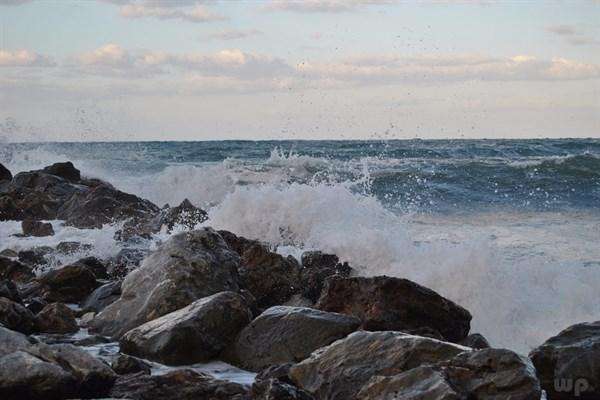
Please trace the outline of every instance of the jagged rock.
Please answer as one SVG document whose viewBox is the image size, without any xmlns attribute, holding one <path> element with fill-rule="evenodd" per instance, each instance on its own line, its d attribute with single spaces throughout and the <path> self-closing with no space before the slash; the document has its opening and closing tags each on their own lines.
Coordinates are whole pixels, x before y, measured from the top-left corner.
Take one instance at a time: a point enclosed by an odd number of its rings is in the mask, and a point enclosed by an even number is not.
<svg viewBox="0 0 600 400">
<path fill-rule="evenodd" d="M 314 397 L 308 393 L 292 385 L 280 381 L 276 379 L 268 379 L 266 380 L 256 380 L 252 386 L 251 395 L 252 400 L 314 400 Z"/>
<path fill-rule="evenodd" d="M 16 285 L 10 280 L 0 280 L 0 296 L 8 299 L 17 303 L 21 303 L 22 301 L 19 291 Z"/>
<path fill-rule="evenodd" d="M 358 400 L 375 400 L 410 399 L 418 398 L 436 400 L 466 400 L 470 399 L 487 400 L 503 399 L 520 400 L 538 400 L 541 396 L 541 391 L 539 383 L 535 375 L 535 370 L 530 360 L 520 356 L 511 351 L 503 349 L 485 349 L 471 352 L 464 352 L 449 360 L 432 365 L 418 367 L 394 376 L 375 376 L 365 385 L 357 396 Z"/>
<path fill-rule="evenodd" d="M 40 332 L 51 333 L 73 333 L 79 330 L 74 314 L 67 306 L 61 303 L 52 303 L 43 308 L 36 316 L 37 328 Z"/>
<path fill-rule="evenodd" d="M 50 302 L 54 302 L 77 303 L 83 301 L 98 285 L 95 275 L 90 268 L 82 264 L 71 264 L 58 269 L 54 269 L 41 276 L 38 280 L 42 286 L 43 298 Z"/>
<path fill-rule="evenodd" d="M 18 260 L 23 263 L 33 267 L 41 267 L 45 266 L 49 263 L 49 259 L 54 250 L 48 246 L 38 246 L 27 250 L 19 251 L 18 256 Z"/>
<path fill-rule="evenodd" d="M 35 276 L 30 267 L 18 261 L 16 261 L 6 257 L 0 257 L 0 279 L 5 280 L 10 280 L 15 282 L 24 283 L 29 281 Z"/>
<path fill-rule="evenodd" d="M 200 299 L 181 309 L 146 323 L 126 333 L 120 340 L 121 352 L 160 362 L 169 365 L 182 365 L 208 361 L 214 358 L 228 345 L 233 341 L 242 328 L 251 321 L 252 315 L 244 299 L 239 294 L 231 292 L 222 292 L 212 296 Z"/>
<path fill-rule="evenodd" d="M 289 363 L 273 365 L 261 371 L 257 374 L 255 378 L 257 381 L 260 380 L 276 379 L 282 382 L 287 383 L 293 384 L 289 376 L 290 368 L 295 364 Z"/>
<path fill-rule="evenodd" d="M 120 354 L 118 358 L 113 361 L 111 365 L 112 369 L 118 374 L 123 375 L 141 373 L 148 375 L 152 374 L 151 373 L 151 367 L 149 364 L 138 358 L 123 354 Z"/>
<path fill-rule="evenodd" d="M 47 345 L 40 343 L 33 346 L 27 351 L 37 357 L 52 363 L 59 365 L 75 377 L 77 381 L 77 393 L 82 397 L 88 397 L 103 396 L 107 394 L 116 378 L 116 375 L 109 366 L 92 356 L 84 350 L 70 344 L 63 344 Z"/>
<path fill-rule="evenodd" d="M 467 336 L 464 340 L 462 340 L 459 344 L 476 349 L 482 349 L 489 348 L 491 347 L 489 343 L 486 338 L 482 335 L 477 333 L 473 334 L 471 334 Z"/>
<path fill-rule="evenodd" d="M 120 250 L 118 254 L 110 260 L 107 270 L 109 276 L 113 279 L 122 279 L 131 271 L 139 267 L 146 256 L 148 255 L 149 251 L 141 249 L 131 248 L 126 248 L 121 250 Z"/>
<path fill-rule="evenodd" d="M 64 242 L 60 242 L 55 248 L 57 252 L 67 255 L 71 255 L 76 253 L 85 252 L 91 250 L 93 246 L 89 244 L 83 244 L 79 242 L 69 241 Z"/>
<path fill-rule="evenodd" d="M 0 398 L 7 400 L 56 400 L 66 398 L 72 398 L 76 396 L 76 380 L 73 375 L 59 366 L 41 359 L 24 351 L 17 351 L 0 358 Z"/>
<path fill-rule="evenodd" d="M 8 181 L 12 180 L 12 174 L 5 166 L 0 163 L 0 182 L 4 181 Z"/>
<path fill-rule="evenodd" d="M 126 398 L 134 400 L 158 399 L 165 400 L 197 400 L 201 399 L 220 400 L 246 400 L 248 395 L 248 388 L 240 384 L 214 379 L 208 375 L 184 369 L 175 371 L 162 375 L 154 375 L 150 376 L 143 373 L 119 376 L 110 393 L 113 398 Z"/>
<path fill-rule="evenodd" d="M 44 307 L 48 305 L 48 302 L 43 299 L 40 297 L 32 297 L 34 298 L 30 298 L 26 304 L 26 308 L 32 312 L 34 314 L 36 314 L 40 312 Z"/>
<path fill-rule="evenodd" d="M 255 240 L 248 239 L 241 236 L 238 236 L 231 232 L 224 230 L 219 230 L 218 232 L 225 241 L 229 247 L 237 253 L 241 257 L 246 250 L 253 246 L 257 244 L 261 244 L 259 241 Z"/>
<path fill-rule="evenodd" d="M 301 261 L 302 265 L 301 274 L 301 285 L 303 292 L 303 296 L 314 303 L 318 300 L 322 291 L 326 279 L 331 276 L 338 275 L 342 277 L 349 277 L 353 269 L 346 263 L 340 263 L 338 256 L 331 254 L 325 254 L 319 251 L 310 251 L 302 254 Z"/>
<path fill-rule="evenodd" d="M 42 171 L 51 175 L 57 176 L 72 182 L 79 182 L 81 179 L 81 175 L 79 170 L 75 168 L 71 162 L 63 162 L 61 163 L 56 163 L 44 168 Z"/>
<path fill-rule="evenodd" d="M 42 223 L 44 222 L 29 219 L 25 219 L 27 220 L 22 221 L 22 230 L 24 236 L 43 237 L 48 236 L 53 236 L 54 232 L 53 227 L 51 223 Z"/>
<path fill-rule="evenodd" d="M 81 265 L 86 267 L 91 270 L 91 271 L 97 279 L 108 279 L 109 275 L 107 271 L 107 266 L 101 261 L 95 257 L 85 257 L 77 261 L 72 265 Z"/>
<path fill-rule="evenodd" d="M 182 233 L 173 236 L 148 257 L 139 268 L 131 272 L 123 281 L 121 298 L 101 311 L 91 325 L 91 329 L 106 336 L 118 338 L 128 331 L 144 323 L 184 307 L 196 300 L 223 291 L 238 291 L 237 270 L 239 263 L 239 256 L 229 249 L 221 237 L 212 228 L 205 228 L 200 230 Z"/>
<path fill-rule="evenodd" d="M 0 325 L 0 357 L 2 357 L 13 352 L 20 350 L 25 350 L 31 346 L 31 344 L 28 339 L 24 334 L 8 329 Z"/>
<path fill-rule="evenodd" d="M 529 355 L 534 364 L 543 389 L 547 392 L 549 399 L 554 400 L 573 399 L 590 400 L 600 398 L 600 321 L 583 323 L 570 326 L 535 349 Z"/>
<path fill-rule="evenodd" d="M 122 281 L 114 281 L 103 285 L 94 290 L 81 306 L 84 311 L 92 311 L 98 313 L 111 304 L 118 300 L 121 294 L 121 289 Z"/>
<path fill-rule="evenodd" d="M 362 328 L 366 330 L 376 331 L 387 330 L 420 332 L 424 329 L 430 332 L 439 332 L 446 341 L 457 342 L 462 340 L 469 334 L 471 314 L 463 308 L 433 291 L 408 280 L 383 276 L 373 277 L 358 277 L 346 278 L 334 276 L 329 278 L 316 307 L 323 310 L 358 316 L 363 321 Z"/>
<path fill-rule="evenodd" d="M 0 323 L 5 327 L 12 330 L 27 334 L 33 333 L 35 329 L 35 316 L 26 308 L 20 304 L 8 299 L 4 297 L 0 297 Z"/>
<path fill-rule="evenodd" d="M 438 362 L 452 358 L 462 352 L 472 350 L 466 347 L 429 338 L 388 331 L 384 332 L 375 332 L 359 331 L 314 352 L 310 357 L 290 368 L 290 376 L 294 383 L 300 388 L 309 392 L 318 399 L 341 400 L 354 398 L 363 385 L 376 375 L 388 376 L 395 375 L 419 366 Z"/>
<path fill-rule="evenodd" d="M 248 326 L 241 331 L 232 349 L 235 354 L 235 361 L 244 368 L 254 371 L 258 371 L 272 365 L 290 362 L 298 362 L 308 357 L 313 351 L 330 344 L 336 340 L 343 338 L 357 329 L 360 325 L 360 319 L 342 314 L 325 312 L 308 308 L 276 306 L 268 309 L 251 322 Z"/>
</svg>

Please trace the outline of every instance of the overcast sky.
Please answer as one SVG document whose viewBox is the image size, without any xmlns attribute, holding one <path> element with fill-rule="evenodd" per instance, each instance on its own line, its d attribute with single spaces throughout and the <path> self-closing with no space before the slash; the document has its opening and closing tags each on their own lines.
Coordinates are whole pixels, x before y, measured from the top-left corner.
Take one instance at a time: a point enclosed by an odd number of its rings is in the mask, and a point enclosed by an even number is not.
<svg viewBox="0 0 600 400">
<path fill-rule="evenodd" d="M 311 0 L 299 1 L 97 0 L 0 0 L 0 136 L 11 141 L 46 140 L 131 140 L 286 139 L 545 137 L 600 137 L 600 0 L 530 1 L 391 1 Z"/>
</svg>

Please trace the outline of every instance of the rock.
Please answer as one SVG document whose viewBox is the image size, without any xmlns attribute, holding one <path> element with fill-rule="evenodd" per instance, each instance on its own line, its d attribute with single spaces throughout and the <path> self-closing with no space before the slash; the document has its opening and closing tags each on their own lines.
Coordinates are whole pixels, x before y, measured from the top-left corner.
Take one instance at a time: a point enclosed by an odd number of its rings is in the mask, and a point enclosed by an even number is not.
<svg viewBox="0 0 600 400">
<path fill-rule="evenodd" d="M 27 334 L 33 333 L 35 329 L 35 316 L 26 308 L 20 304 L 6 298 L 0 296 L 0 323 L 5 327 L 12 330 Z"/>
<path fill-rule="evenodd" d="M 121 289 L 122 281 L 115 281 L 103 285 L 99 287 L 91 293 L 82 305 L 82 309 L 85 311 L 92 311 L 98 313 L 109 305 L 118 300 L 121 294 Z"/>
<path fill-rule="evenodd" d="M 46 266 L 49 262 L 48 258 L 53 252 L 55 250 L 48 246 L 39 246 L 28 250 L 20 251 L 18 254 L 18 260 L 23 263 L 33 267 L 37 267 Z"/>
<path fill-rule="evenodd" d="M 480 334 L 476 333 L 475 334 L 471 334 L 469 335 L 462 341 L 459 344 L 476 349 L 482 349 L 489 348 L 491 347 L 489 343 L 485 337 Z"/>
<path fill-rule="evenodd" d="M 44 168 L 42 171 L 49 174 L 60 177 L 69 181 L 75 182 L 79 182 L 81 179 L 81 175 L 79 170 L 75 168 L 71 162 L 64 162 L 62 163 L 56 163 L 50 166 Z"/>
<path fill-rule="evenodd" d="M 100 344 L 112 343 L 111 342 L 111 340 L 102 336 L 96 335 L 90 335 L 92 336 L 87 336 L 81 339 L 78 339 L 71 342 L 73 345 L 78 346 L 86 347 L 93 346 Z M 100 353 L 101 355 L 102 353 L 102 349 Z"/>
<path fill-rule="evenodd" d="M 77 261 L 72 265 L 79 265 L 84 266 L 91 270 L 94 275 L 97 279 L 108 279 L 109 277 L 107 270 L 107 266 L 101 261 L 95 257 L 85 257 Z"/>
<path fill-rule="evenodd" d="M 0 298 L 3 297 L 8 299 L 17 303 L 21 303 L 22 301 L 19 291 L 16 285 L 10 280 L 0 280 Z"/>
<path fill-rule="evenodd" d="M 27 303 L 26 304 L 26 308 L 32 312 L 34 314 L 36 314 L 40 312 L 44 307 L 48 305 L 48 302 L 43 299 L 39 297 L 34 297 L 30 299 L 29 299 Z"/>
<path fill-rule="evenodd" d="M 231 232 L 224 230 L 219 230 L 218 232 L 225 241 L 229 247 L 237 253 L 241 257 L 246 250 L 253 246 L 257 244 L 261 244 L 259 241 L 255 240 L 248 239 L 241 236 L 238 236 Z"/>
<path fill-rule="evenodd" d="M 171 400 L 198 400 L 202 399 L 219 400 L 246 400 L 248 395 L 248 388 L 240 384 L 214 379 L 208 375 L 184 369 L 175 371 L 162 375 L 154 375 L 150 376 L 143 373 L 119 376 L 110 393 L 113 398 L 126 398 L 134 400 L 150 399 Z"/>
<path fill-rule="evenodd" d="M 83 327 L 87 327 L 90 322 L 95 318 L 96 313 L 94 312 L 85 312 L 79 319 L 78 324 Z"/>
<path fill-rule="evenodd" d="M 12 175 L 10 171 L 3 165 L 0 162 L 0 182 L 4 181 L 8 181 L 12 180 Z"/>
<path fill-rule="evenodd" d="M 295 294 L 287 301 L 283 304 L 284 306 L 299 307 L 306 307 L 311 308 L 314 306 L 314 302 L 300 294 Z"/>
<path fill-rule="evenodd" d="M 273 365 L 291 362 L 299 362 L 308 357 L 312 352 L 337 340 L 345 337 L 356 330 L 360 325 L 360 319 L 342 314 L 325 312 L 308 308 L 276 306 L 268 309 L 251 322 L 248 326 L 241 331 L 233 347 L 236 361 L 244 368 L 253 371 L 257 371 Z"/>
<path fill-rule="evenodd" d="M 110 260 L 107 270 L 109 276 L 113 279 L 123 279 L 127 274 L 140 266 L 143 260 L 149 253 L 147 250 L 131 248 L 124 248 L 115 257 Z"/>
<path fill-rule="evenodd" d="M 29 281 L 35 276 L 30 267 L 27 266 L 18 261 L 16 261 L 6 257 L 0 257 L 0 279 L 5 280 L 9 280 L 20 283 L 24 283 Z"/>
<path fill-rule="evenodd" d="M 251 391 L 251 396 L 252 400 L 314 400 L 314 397 L 308 393 L 294 386 L 275 379 L 269 379 L 267 380 L 257 380 L 253 385 Z"/>
<path fill-rule="evenodd" d="M 54 232 L 53 227 L 51 223 L 44 223 L 40 221 L 30 220 L 32 219 L 27 219 L 22 221 L 22 228 L 24 236 L 42 237 L 49 236 L 53 236 Z"/>
<path fill-rule="evenodd" d="M 325 282 L 328 277 L 336 275 L 343 277 L 349 277 L 353 269 L 346 263 L 340 263 L 338 257 L 332 254 L 325 254 L 319 251 L 310 251 L 302 254 L 301 260 L 302 264 L 301 275 L 301 279 L 304 297 L 315 303 L 319 298 Z"/>
<path fill-rule="evenodd" d="M 100 312 L 89 328 L 103 335 L 119 338 L 126 332 L 145 323 L 186 306 L 196 300 L 224 291 L 238 291 L 237 272 L 239 257 L 229 249 L 221 237 L 211 227 L 195 231 L 186 232 L 172 236 L 147 258 L 140 267 L 127 275 L 122 285 L 122 294 L 120 298 Z"/>
<path fill-rule="evenodd" d="M 117 374 L 122 375 L 142 373 L 146 375 L 151 375 L 151 366 L 147 363 L 138 358 L 123 354 L 120 354 L 118 358 L 113 361 L 111 365 L 112 368 Z"/>
<path fill-rule="evenodd" d="M 1 357 L 19 350 L 25 350 L 31 346 L 31 344 L 28 339 L 25 335 L 1 326 L 0 327 L 0 357 Z"/>
<path fill-rule="evenodd" d="M 239 294 L 231 292 L 222 292 L 212 296 L 200 299 L 183 308 L 146 323 L 126 333 L 120 340 L 120 346 L 122 352 L 170 365 L 182 365 L 208 361 L 214 358 L 228 345 L 233 341 L 242 328 L 251 321 L 252 315 L 245 301 Z"/>
<path fill-rule="evenodd" d="M 477 399 L 484 400 L 506 399 L 517 400 L 538 400 L 541 396 L 541 390 L 531 361 L 511 351 L 503 349 L 485 349 L 477 351 L 461 353 L 450 360 L 431 365 L 418 367 L 394 376 L 375 376 L 365 385 L 357 396 L 358 400 L 374 400 L 413 399 L 417 398 L 437 400 Z"/>
<path fill-rule="evenodd" d="M 583 323 L 571 326 L 562 331 L 557 335 L 549 339 L 540 346 L 532 351 L 529 355 L 534 364 L 543 389 L 547 392 L 549 399 L 577 399 L 588 400 L 600 398 L 600 321 Z"/>
<path fill-rule="evenodd" d="M 0 255 L 1 257 L 16 258 L 18 257 L 18 252 L 15 251 L 15 250 L 7 248 L 7 249 L 0 251 Z"/>
<path fill-rule="evenodd" d="M 55 248 L 57 252 L 67 255 L 71 255 L 76 253 L 85 252 L 91 250 L 93 246 L 89 244 L 83 244 L 79 242 L 68 241 L 66 242 L 60 242 Z"/>
<path fill-rule="evenodd" d="M 39 358 L 58 365 L 73 375 L 77 381 L 77 393 L 83 397 L 88 397 L 103 396 L 107 394 L 116 378 L 116 375 L 109 366 L 92 356 L 84 350 L 70 344 L 58 344 L 52 345 L 36 344 L 27 351 Z"/>
<path fill-rule="evenodd" d="M 412 331 L 416 333 L 425 329 L 439 332 L 445 340 L 452 342 L 458 342 L 464 339 L 469 334 L 471 314 L 466 310 L 429 289 L 408 280 L 383 276 L 366 278 L 362 277 L 345 278 L 334 276 L 329 278 L 316 307 L 322 310 L 342 313 L 357 316 L 363 321 L 362 328 L 366 330 L 377 331 L 389 330 L 394 331 Z"/>
<path fill-rule="evenodd" d="M 0 358 L 0 398 L 7 400 L 19 400 L 23 399 L 34 400 L 47 400 L 67 398 L 73 398 L 76 394 L 76 380 L 74 376 L 59 366 L 41 359 L 23 351 L 17 351 Z"/>
<path fill-rule="evenodd" d="M 73 333 L 78 331 L 79 329 L 74 315 L 70 308 L 61 303 L 53 303 L 48 305 L 41 311 L 37 315 L 37 329 L 42 332 L 49 333 Z"/>
<path fill-rule="evenodd" d="M 293 383 L 289 376 L 289 372 L 291 368 L 294 364 L 290 363 L 283 364 L 273 365 L 261 371 L 256 375 L 255 380 L 263 380 L 276 379 L 282 382 L 286 383 L 293 384 Z"/>
<path fill-rule="evenodd" d="M 471 351 L 467 347 L 423 337 L 405 334 L 400 332 L 375 332 L 359 331 L 314 352 L 310 357 L 290 368 L 290 376 L 293 382 L 300 388 L 309 392 L 318 399 L 341 400 L 354 398 L 363 385 L 376 375 L 389 376 L 398 374 L 419 366 L 438 362 L 449 359 L 465 351 Z"/>
<path fill-rule="evenodd" d="M 98 285 L 95 275 L 89 267 L 81 264 L 71 264 L 58 269 L 54 269 L 41 276 L 38 280 L 42 285 L 43 298 L 50 302 L 78 303 L 82 301 L 93 292 Z"/>
<path fill-rule="evenodd" d="M 2 195 L 0 192 L 0 221 L 17 220 L 21 220 L 24 218 L 24 214 L 23 210 L 19 208 L 15 201 L 8 195 Z"/>
</svg>

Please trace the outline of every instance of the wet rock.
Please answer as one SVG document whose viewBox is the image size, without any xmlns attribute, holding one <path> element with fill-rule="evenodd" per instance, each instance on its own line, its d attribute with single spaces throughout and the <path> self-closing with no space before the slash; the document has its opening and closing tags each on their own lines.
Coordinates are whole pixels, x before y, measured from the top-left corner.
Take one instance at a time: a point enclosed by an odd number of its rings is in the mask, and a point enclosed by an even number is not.
<svg viewBox="0 0 600 400">
<path fill-rule="evenodd" d="M 251 321 L 252 315 L 245 301 L 239 294 L 231 292 L 222 292 L 212 296 L 200 299 L 181 309 L 146 323 L 126 333 L 120 340 L 120 346 L 122 352 L 170 365 L 182 365 L 208 361 L 214 358 L 228 345 L 233 341 L 242 328 Z"/>
<path fill-rule="evenodd" d="M 0 357 L 2 357 L 13 352 L 20 350 L 25 350 L 31 346 L 31 344 L 28 339 L 24 334 L 5 328 L 7 327 L 0 326 Z"/>
<path fill-rule="evenodd" d="M 78 324 L 83 327 L 87 327 L 87 326 L 95 317 L 96 313 L 94 312 L 85 312 L 79 319 Z"/>
<path fill-rule="evenodd" d="M 213 229 L 205 228 L 201 230 L 181 233 L 173 236 L 148 257 L 139 268 L 131 272 L 123 281 L 121 298 L 101 311 L 91 325 L 91 329 L 103 335 L 118 338 L 128 331 L 140 325 L 186 306 L 196 300 L 224 291 L 238 291 L 237 270 L 239 263 L 239 256 L 229 249 L 221 237 Z"/>
<path fill-rule="evenodd" d="M 12 330 L 27 334 L 33 333 L 35 329 L 35 316 L 26 308 L 20 304 L 6 298 L 0 296 L 0 323 L 5 327 Z"/>
<path fill-rule="evenodd" d="M 300 388 L 307 391 L 319 399 L 342 400 L 354 398 L 361 388 L 374 376 L 392 376 L 422 365 L 435 363 L 452 358 L 462 352 L 472 350 L 466 347 L 433 339 L 405 334 L 398 332 L 375 332 L 359 331 L 316 351 L 307 359 L 291 367 L 290 376 L 294 383 Z"/>
<path fill-rule="evenodd" d="M 19 253 L 14 250 L 8 248 L 1 251 L 0 252 L 0 257 L 17 258 Z"/>
<path fill-rule="evenodd" d="M 55 250 L 48 246 L 39 246 L 28 250 L 20 251 L 18 254 L 18 260 L 23 263 L 33 267 L 39 267 L 46 266 L 49 262 L 49 258 L 54 251 Z"/>
<path fill-rule="evenodd" d="M 273 365 L 259 372 L 256 376 L 256 381 L 261 380 L 276 379 L 285 383 L 293 384 L 292 380 L 290 379 L 289 374 L 290 368 L 295 364 L 289 363 Z"/>
<path fill-rule="evenodd" d="M 126 398 L 134 400 L 150 399 L 173 400 L 196 400 L 200 399 L 221 400 L 243 400 L 248 398 L 248 388 L 240 384 L 214 379 L 208 375 L 188 370 L 178 370 L 166 374 L 149 376 L 142 373 L 120 376 L 115 383 L 110 393 L 113 398 Z"/>
<path fill-rule="evenodd" d="M 139 267 L 144 259 L 150 252 L 146 250 L 133 248 L 124 248 L 109 262 L 107 269 L 109 276 L 113 279 L 122 279 L 130 272 Z"/>
<path fill-rule="evenodd" d="M 73 264 L 76 265 L 81 265 L 86 267 L 91 270 L 94 275 L 95 275 L 96 279 L 108 279 L 109 277 L 107 270 L 107 266 L 101 261 L 95 257 L 87 257 L 80 259 Z"/>
<path fill-rule="evenodd" d="M 51 270 L 40 277 L 38 280 L 42 285 L 43 298 L 50 302 L 78 303 L 84 300 L 87 296 L 91 294 L 98 285 L 95 275 L 89 267 L 81 264 L 71 264 L 58 269 Z"/>
<path fill-rule="evenodd" d="M 482 349 L 489 348 L 491 347 L 489 343 L 486 338 L 482 335 L 477 333 L 473 334 L 471 334 L 467 336 L 464 340 L 460 342 L 460 344 L 469 347 L 476 349 Z"/>
<path fill-rule="evenodd" d="M 142 373 L 146 375 L 151 375 L 151 366 L 147 363 L 140 359 L 129 355 L 121 354 L 118 358 L 113 361 L 111 365 L 112 368 L 117 374 L 122 375 Z"/>
<path fill-rule="evenodd" d="M 529 360 L 508 350 L 500 349 L 487 349 L 478 351 L 461 353 L 451 360 L 432 365 L 418 367 L 394 376 L 375 376 L 362 388 L 357 397 L 360 400 L 376 400 L 409 399 L 418 398 L 436 400 L 461 400 L 476 399 L 487 400 L 502 399 L 525 400 L 538 400 L 541 396 L 541 390 L 535 374 L 535 370 Z"/>
<path fill-rule="evenodd" d="M 77 182 L 81 180 L 81 175 L 79 170 L 75 168 L 71 162 L 65 162 L 61 163 L 56 163 L 50 166 L 44 168 L 42 171 L 51 175 L 57 176 L 72 182 Z"/>
<path fill-rule="evenodd" d="M 547 392 L 549 400 L 577 399 L 588 400 L 600 398 L 600 321 L 583 323 L 571 326 L 552 337 L 530 353 L 530 357 L 534 364 L 543 389 Z"/>
<path fill-rule="evenodd" d="M 110 339 L 102 336 L 96 335 L 90 335 L 92 336 L 87 336 L 81 339 L 73 340 L 71 343 L 76 346 L 81 346 L 85 347 L 94 346 L 100 344 L 104 344 L 109 343 L 112 341 Z"/>
<path fill-rule="evenodd" d="M 24 351 L 17 351 L 0 358 L 0 398 L 7 400 L 19 400 L 23 399 L 34 400 L 49 400 L 76 397 L 76 380 L 73 375 L 59 366 L 41 359 Z"/>
<path fill-rule="evenodd" d="M 46 301 L 40 297 L 33 297 L 28 300 L 26 304 L 26 308 L 32 312 L 34 314 L 36 314 L 40 312 L 44 307 L 48 305 L 48 302 Z"/>
<path fill-rule="evenodd" d="M 362 328 L 366 330 L 377 331 L 381 330 L 414 331 L 425 329 L 439 332 L 447 341 L 458 342 L 466 338 L 469 332 L 470 326 L 471 314 L 463 308 L 433 291 L 408 280 L 383 276 L 365 278 L 361 277 L 345 278 L 334 276 L 329 278 L 316 307 L 323 310 L 358 316 L 363 321 Z"/>
<path fill-rule="evenodd" d="M 0 279 L 5 280 L 9 280 L 20 283 L 24 283 L 29 281 L 35 276 L 31 269 L 31 268 L 20 262 L 6 257 L 0 257 Z"/>
<path fill-rule="evenodd" d="M 233 348 L 236 361 L 244 368 L 254 371 L 258 371 L 272 365 L 301 361 L 308 357 L 312 352 L 337 340 L 345 337 L 356 330 L 360 325 L 360 319 L 342 314 L 325 312 L 308 308 L 276 306 L 268 309 L 251 322 L 239 335 Z"/>
<path fill-rule="evenodd" d="M 253 385 L 251 391 L 251 396 L 252 400 L 314 400 L 314 397 L 307 392 L 300 389 L 290 384 L 282 382 L 276 379 L 268 379 L 266 380 L 257 380 Z"/>
<path fill-rule="evenodd" d="M 17 220 L 22 220 L 24 217 L 24 212 L 11 197 L 7 195 L 2 195 L 0 192 L 0 221 Z"/>
<path fill-rule="evenodd" d="M 12 180 L 12 174 L 5 166 L 0 163 L 0 182 L 4 181 L 8 181 Z"/>
<path fill-rule="evenodd" d="M 353 269 L 346 263 L 340 263 L 338 257 L 332 254 L 325 254 L 319 251 L 310 251 L 302 254 L 301 260 L 302 264 L 301 275 L 301 279 L 303 291 L 303 296 L 315 303 L 319 298 L 325 282 L 328 277 L 336 275 L 343 277 L 349 277 Z"/>
<path fill-rule="evenodd" d="M 16 285 L 10 280 L 0 280 L 0 298 L 3 297 L 8 299 L 17 303 L 21 303 L 22 301 L 19 291 Z"/>
<path fill-rule="evenodd" d="M 262 244 L 258 241 L 249 239 L 234 234 L 234 233 L 224 230 L 219 230 L 218 232 L 225 241 L 230 248 L 235 251 L 238 255 L 242 256 L 245 251 L 251 247 L 257 244 Z"/>
<path fill-rule="evenodd" d="M 92 311 L 98 313 L 108 306 L 116 301 L 121 296 L 121 289 L 122 281 L 115 281 L 103 285 L 94 290 L 81 306 L 84 311 Z"/>
<path fill-rule="evenodd" d="M 51 333 L 73 333 L 79 330 L 74 314 L 69 307 L 61 303 L 53 303 L 48 305 L 37 314 L 37 328 L 40 332 Z"/>
<path fill-rule="evenodd" d="M 62 254 L 69 255 L 82 252 L 88 251 L 92 249 L 92 245 L 88 244 L 83 244 L 79 242 L 68 241 L 66 242 L 61 242 L 55 247 L 56 251 Z"/>
<path fill-rule="evenodd" d="M 22 222 L 22 230 L 24 236 L 43 237 L 48 236 L 54 236 L 54 231 L 51 223 L 46 223 L 39 221 L 27 219 Z"/>
</svg>

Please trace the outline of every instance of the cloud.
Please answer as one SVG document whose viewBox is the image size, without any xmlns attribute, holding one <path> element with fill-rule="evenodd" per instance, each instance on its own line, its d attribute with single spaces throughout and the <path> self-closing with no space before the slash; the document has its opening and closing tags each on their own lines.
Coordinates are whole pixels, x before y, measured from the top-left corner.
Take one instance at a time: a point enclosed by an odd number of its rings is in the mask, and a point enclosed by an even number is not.
<svg viewBox="0 0 600 400">
<path fill-rule="evenodd" d="M 235 40 L 263 34 L 263 32 L 256 29 L 240 30 L 232 29 L 224 30 L 220 32 L 214 33 L 209 36 L 210 38 L 220 40 Z"/>
<path fill-rule="evenodd" d="M 46 56 L 33 52 L 27 50 L 7 51 L 0 50 L 0 67 L 48 67 L 56 65 L 52 60 L 52 59 Z"/>
<path fill-rule="evenodd" d="M 546 27 L 547 31 L 558 35 L 565 36 L 569 36 L 578 34 L 576 29 L 574 27 L 567 25 L 555 25 Z"/>
<path fill-rule="evenodd" d="M 124 17 L 134 19 L 151 17 L 164 20 L 173 19 L 196 23 L 202 23 L 228 19 L 225 16 L 215 13 L 202 4 L 208 1 L 190 0 L 103 0 L 103 1 L 120 6 L 120 15 Z"/>
<path fill-rule="evenodd" d="M 364 6 L 378 4 L 386 4 L 394 2 L 391 0 L 388 1 L 382 0 L 301 0 L 271 0 L 265 5 L 265 9 L 275 11 L 282 11 L 308 13 L 339 13 L 357 10 L 358 9 Z"/>
<path fill-rule="evenodd" d="M 584 45 L 599 45 L 600 41 L 586 35 L 579 31 L 576 27 L 569 25 L 554 25 L 546 27 L 546 31 L 553 34 L 561 37 L 568 43 L 575 46 Z"/>
<path fill-rule="evenodd" d="M 103 46 L 93 51 L 82 54 L 78 58 L 81 63 L 85 65 L 114 67 L 127 68 L 131 67 L 133 64 L 133 60 L 130 54 L 119 45 L 111 43 Z"/>
<path fill-rule="evenodd" d="M 0 0 L 0 6 L 14 6 L 21 5 L 32 2 L 34 0 Z"/>
</svg>

